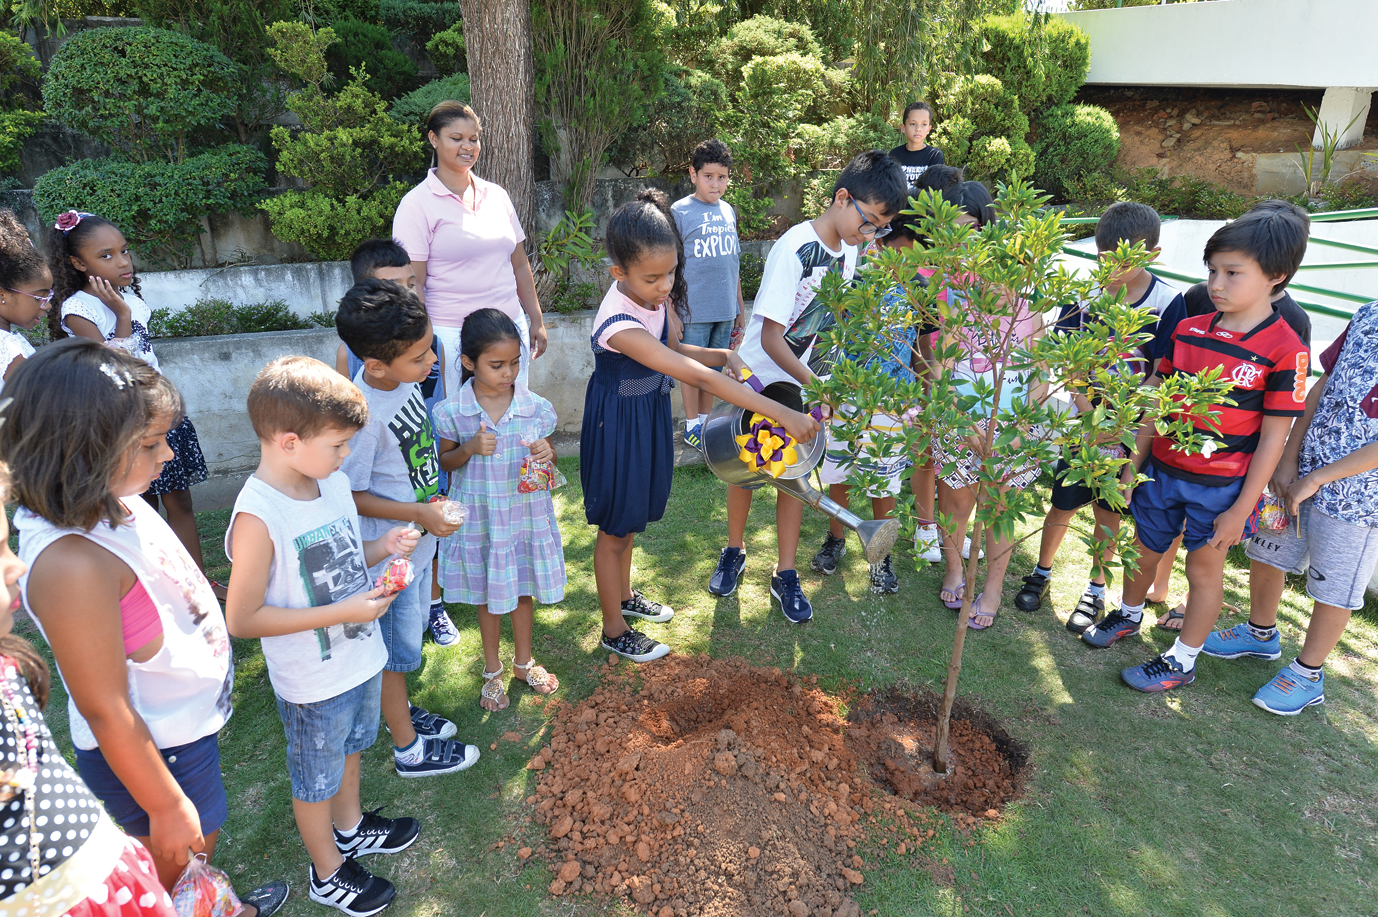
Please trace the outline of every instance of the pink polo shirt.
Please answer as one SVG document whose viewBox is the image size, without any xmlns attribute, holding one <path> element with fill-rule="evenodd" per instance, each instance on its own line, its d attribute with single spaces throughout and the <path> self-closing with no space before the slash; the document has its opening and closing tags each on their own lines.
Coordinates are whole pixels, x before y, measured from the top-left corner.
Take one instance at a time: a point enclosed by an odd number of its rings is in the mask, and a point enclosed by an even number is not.
<svg viewBox="0 0 1378 917">
<path fill-rule="evenodd" d="M 402 199 L 393 218 L 393 234 L 413 261 L 426 262 L 425 294 L 427 311 L 435 325 L 458 328 L 469 314 L 481 308 L 497 308 L 516 320 L 521 310 L 511 258 L 516 246 L 526 238 L 506 190 L 471 173 L 474 190 L 474 209 L 449 190 L 431 168 L 426 178 Z"/>
</svg>

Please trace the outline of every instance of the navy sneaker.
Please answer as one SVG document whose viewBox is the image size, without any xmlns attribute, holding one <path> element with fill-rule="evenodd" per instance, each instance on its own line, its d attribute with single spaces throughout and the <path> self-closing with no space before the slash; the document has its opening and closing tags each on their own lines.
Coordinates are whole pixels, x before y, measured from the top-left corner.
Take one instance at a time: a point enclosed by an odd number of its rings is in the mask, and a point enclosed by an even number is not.
<svg viewBox="0 0 1378 917">
<path fill-rule="evenodd" d="M 1132 688 L 1147 693 L 1159 693 L 1191 683 L 1195 680 L 1195 670 L 1185 671 L 1175 658 L 1161 654 L 1149 662 L 1141 666 L 1127 668 L 1122 671 L 1122 678 Z"/>
<path fill-rule="evenodd" d="M 424 756 L 420 762 L 415 764 L 408 764 L 395 757 L 394 761 L 397 774 L 405 778 L 414 778 L 448 774 L 464 770 L 473 765 L 481 755 L 476 746 L 453 740 L 430 737 L 419 737 L 424 749 Z"/>
<path fill-rule="evenodd" d="M 460 638 L 456 628 L 444 608 L 443 602 L 437 601 L 430 606 L 428 627 L 437 646 L 448 647 L 458 643 Z"/>
<path fill-rule="evenodd" d="M 836 573 L 839 563 L 847 551 L 845 539 L 836 537 L 829 532 L 825 537 L 823 545 L 819 551 L 812 559 L 810 564 L 811 569 L 824 575 L 830 576 Z"/>
<path fill-rule="evenodd" d="M 674 615 L 674 610 L 668 606 L 646 599 L 640 592 L 634 590 L 632 598 L 621 603 L 621 610 L 624 617 L 631 617 L 640 618 L 653 623 L 663 623 L 672 619 Z"/>
<path fill-rule="evenodd" d="M 731 596 L 738 587 L 740 575 L 744 567 L 745 555 L 741 548 L 726 547 L 721 551 L 719 560 L 708 585 L 708 590 L 711 594 L 721 597 Z"/>
<path fill-rule="evenodd" d="M 1106 616 L 1102 621 L 1087 628 L 1081 635 L 1081 639 L 1088 644 L 1100 648 L 1109 647 L 1122 638 L 1136 634 L 1140 631 L 1142 621 L 1133 621 L 1118 609 Z"/>
<path fill-rule="evenodd" d="M 601 642 L 603 648 L 639 663 L 658 659 L 670 653 L 669 647 L 633 629 L 630 629 L 614 639 L 603 634 Z"/>
<path fill-rule="evenodd" d="M 1241 623 L 1229 629 L 1212 632 L 1207 638 L 1202 648 L 1202 652 L 1213 657 L 1228 659 L 1250 657 L 1272 660 L 1280 659 L 1280 635 L 1275 627 L 1271 640 L 1261 641 L 1254 637 L 1247 623 Z"/>
<path fill-rule="evenodd" d="M 1070 615 L 1065 626 L 1069 632 L 1080 635 L 1095 624 L 1101 617 L 1104 612 L 1104 596 L 1094 594 L 1088 590 L 1081 597 L 1076 607 Z"/>
<path fill-rule="evenodd" d="M 696 423 L 692 425 L 687 424 L 683 434 L 683 440 L 686 445 L 692 448 L 698 449 L 702 449 L 702 440 L 701 436 L 702 430 L 702 426 Z"/>
<path fill-rule="evenodd" d="M 406 849 L 413 844 L 419 835 L 419 822 L 414 818 L 389 819 L 379 816 L 380 808 L 364 813 L 361 821 L 353 834 L 346 836 L 337 830 L 333 831 L 335 843 L 340 853 L 347 858 L 379 854 L 394 854 Z"/>
<path fill-rule="evenodd" d="M 783 614 L 790 622 L 798 624 L 811 620 L 813 612 L 810 602 L 803 594 L 797 570 L 784 570 L 772 576 L 770 586 L 772 598 L 780 603 Z"/>
<path fill-rule="evenodd" d="M 309 896 L 312 901 L 333 907 L 352 917 L 368 917 L 381 911 L 391 904 L 396 894 L 394 886 L 387 880 L 373 875 L 351 858 L 347 858 L 338 870 L 328 878 L 322 879 L 317 876 L 313 863 L 309 870 Z"/>
</svg>

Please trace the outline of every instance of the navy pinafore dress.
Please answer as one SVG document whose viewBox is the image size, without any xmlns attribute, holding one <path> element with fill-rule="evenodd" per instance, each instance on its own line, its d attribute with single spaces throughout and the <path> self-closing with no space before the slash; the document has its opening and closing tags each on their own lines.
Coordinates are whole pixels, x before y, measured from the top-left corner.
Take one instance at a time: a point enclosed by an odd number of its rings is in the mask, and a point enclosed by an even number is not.
<svg viewBox="0 0 1378 917">
<path fill-rule="evenodd" d="M 616 537 L 644 531 L 648 524 L 663 517 L 671 487 L 675 459 L 673 441 L 674 430 L 670 394 L 675 381 L 624 355 L 604 349 L 597 343 L 602 331 L 615 321 L 638 321 L 633 315 L 621 313 L 608 317 L 590 337 L 596 365 L 587 387 L 580 446 L 580 474 L 587 522 Z M 668 343 L 668 316 L 659 338 L 662 344 Z"/>
</svg>

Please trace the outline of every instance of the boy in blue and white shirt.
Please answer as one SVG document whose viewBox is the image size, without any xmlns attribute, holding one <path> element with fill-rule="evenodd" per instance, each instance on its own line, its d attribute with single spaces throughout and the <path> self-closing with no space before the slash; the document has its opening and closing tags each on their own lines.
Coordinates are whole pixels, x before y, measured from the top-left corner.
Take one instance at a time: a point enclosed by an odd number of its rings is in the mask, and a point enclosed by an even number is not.
<svg viewBox="0 0 1378 917">
<path fill-rule="evenodd" d="M 1201 652 L 1220 658 L 1280 658 L 1281 640 L 1275 623 L 1287 572 L 1308 573 L 1307 592 L 1315 602 L 1305 640 L 1299 655 L 1253 696 L 1254 705 L 1279 715 L 1293 715 L 1324 700 L 1323 664 L 1345 630 L 1352 611 L 1363 607 L 1367 586 L 1378 563 L 1378 304 L 1378 300 L 1359 308 L 1343 334 L 1319 357 L 1324 374 L 1310 391 L 1303 416 L 1294 425 L 1271 485 L 1297 519 L 1281 534 L 1260 530 L 1249 543 L 1251 607 L 1248 622 L 1209 635 Z"/>
<path fill-rule="evenodd" d="M 692 153 L 689 178 L 695 192 L 673 203 L 671 210 L 684 246 L 684 271 L 690 317 L 684 326 L 680 342 L 696 346 L 720 349 L 730 348 L 734 330 L 740 335 L 745 324 L 744 301 L 740 285 L 740 247 L 735 209 L 722 198 L 730 183 L 732 160 L 729 146 L 714 137 L 699 144 Z M 684 443 L 700 449 L 702 428 L 713 403 L 713 397 L 681 382 L 681 391 L 686 414 Z"/>
</svg>

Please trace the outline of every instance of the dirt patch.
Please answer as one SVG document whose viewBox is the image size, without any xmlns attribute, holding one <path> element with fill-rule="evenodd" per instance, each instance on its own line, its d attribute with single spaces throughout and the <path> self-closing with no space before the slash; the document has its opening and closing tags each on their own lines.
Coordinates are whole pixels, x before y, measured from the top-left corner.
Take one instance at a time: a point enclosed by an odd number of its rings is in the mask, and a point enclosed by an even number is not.
<svg viewBox="0 0 1378 917">
<path fill-rule="evenodd" d="M 878 859 L 923 868 L 928 861 L 922 847 L 934 836 L 940 816 L 874 788 L 845 735 L 836 700 L 810 681 L 743 661 L 673 656 L 641 668 L 608 664 L 601 687 L 577 706 L 560 705 L 555 712 L 549 742 L 527 766 L 540 774 L 536 792 L 528 798 L 536 822 L 548 828 L 548 840 L 539 850 L 517 852 L 549 864 L 551 894 L 616 895 L 654 917 L 860 917 L 850 891 L 865 883 L 868 864 L 855 850 L 868 831 L 879 843 Z M 955 818 L 972 823 L 969 805 Z"/>
<path fill-rule="evenodd" d="M 1150 167 L 1176 175 L 1189 175 L 1221 184 L 1235 192 L 1250 195 L 1255 194 L 1256 178 L 1251 153 L 1293 153 L 1297 146 L 1308 148 L 1315 128 L 1302 107 L 1319 108 L 1323 91 L 1291 90 L 1246 91 L 1150 87 L 1085 87 L 1079 92 L 1076 101 L 1106 107 L 1116 119 L 1121 133 L 1121 150 L 1116 164 L 1131 169 Z M 1364 140 L 1356 149 L 1378 149 L 1378 105 L 1370 113 Z"/>
<path fill-rule="evenodd" d="M 910 694 L 892 688 L 884 693 L 865 696 L 850 714 L 846 745 L 856 754 L 875 783 L 905 800 L 951 813 L 993 819 L 1006 804 L 1021 794 L 1028 765 L 1028 751 L 988 714 L 960 698 L 954 706 L 950 732 L 948 774 L 934 774 L 931 763 L 940 697 L 930 692 Z"/>
</svg>

